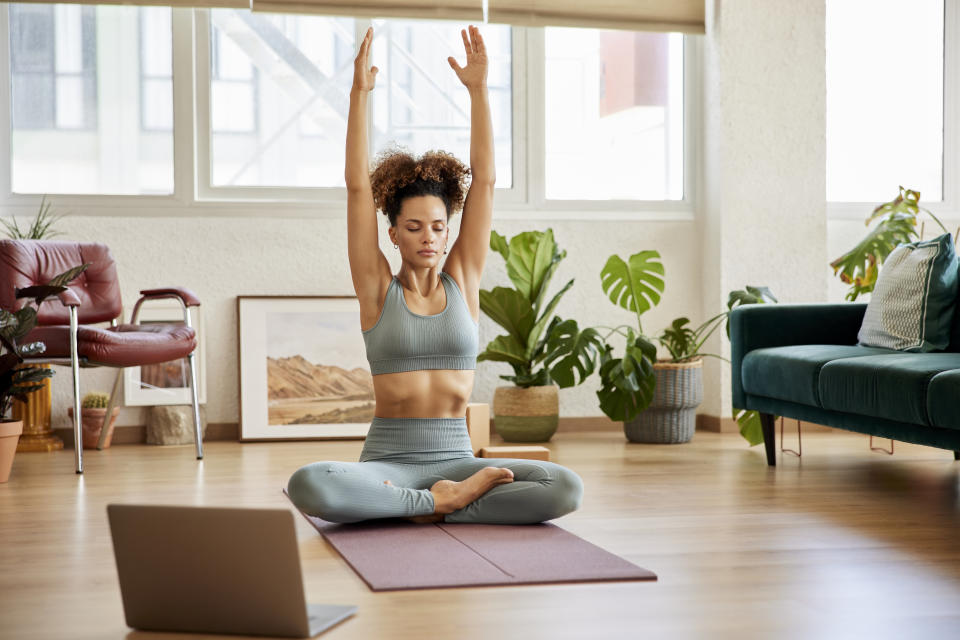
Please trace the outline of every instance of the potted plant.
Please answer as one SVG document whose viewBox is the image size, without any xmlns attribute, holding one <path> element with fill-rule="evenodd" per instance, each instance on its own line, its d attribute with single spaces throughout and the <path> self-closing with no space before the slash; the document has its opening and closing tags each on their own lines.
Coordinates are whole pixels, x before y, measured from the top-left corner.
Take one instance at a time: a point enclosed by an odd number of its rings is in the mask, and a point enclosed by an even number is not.
<svg viewBox="0 0 960 640">
<path fill-rule="evenodd" d="M 83 398 L 81 403 L 82 445 L 84 449 L 93 449 L 97 448 L 106 417 L 106 410 L 109 400 L 109 395 L 103 392 L 96 391 L 87 393 Z M 103 447 L 108 448 L 112 440 L 115 422 L 119 411 L 119 407 L 114 407 L 107 427 L 108 431 Z M 73 420 L 73 407 L 68 407 L 68 416 Z"/>
<path fill-rule="evenodd" d="M 558 389 L 582 383 L 594 370 L 601 343 L 598 332 L 591 328 L 580 330 L 575 320 L 563 320 L 553 313 L 561 298 L 574 284 L 573 278 L 548 299 L 549 284 L 558 266 L 567 254 L 556 246 L 551 228 L 544 231 L 523 232 L 509 239 L 492 231 L 490 246 L 505 259 L 508 276 L 515 287 L 499 287 L 480 291 L 480 309 L 508 333 L 495 337 L 478 356 L 478 360 L 505 362 L 513 368 L 513 375 L 499 376 L 513 385 L 497 387 L 493 401 L 494 426 L 497 432 L 507 442 L 540 442 L 549 440 L 557 428 L 559 413 Z"/>
<path fill-rule="evenodd" d="M 703 356 L 722 357 L 702 351 L 703 346 L 735 306 L 774 298 L 766 287 L 747 287 L 747 291 L 731 291 L 725 311 L 714 316 L 695 328 L 689 327 L 689 318 L 678 317 L 652 341 L 643 333 L 641 315 L 659 303 L 664 287 L 664 271 L 659 252 L 646 250 L 633 255 L 626 261 L 616 255 L 610 257 L 601 272 L 601 282 L 604 291 L 613 303 L 636 314 L 636 326 L 599 327 L 607 330 L 601 354 L 600 368 L 601 388 L 597 393 L 601 409 L 611 419 L 623 422 L 625 435 L 631 442 L 680 443 L 689 441 L 694 434 L 696 411 L 703 398 L 702 369 Z M 626 343 L 622 357 L 613 357 L 614 347 L 607 342 L 614 333 L 624 337 Z M 654 340 L 667 350 L 669 357 L 657 360 L 657 347 Z"/>
<path fill-rule="evenodd" d="M 921 212 L 928 214 L 939 226 L 944 233 L 949 232 L 941 221 L 929 210 L 919 205 L 920 192 L 899 186 L 899 195 L 891 201 L 878 205 L 867 218 L 865 222 L 867 226 L 876 221 L 877 223 L 855 247 L 830 263 L 835 275 L 839 275 L 841 281 L 852 286 L 845 297 L 849 301 L 856 301 L 859 295 L 872 292 L 876 282 L 880 267 L 888 255 L 900 244 L 910 242 L 918 238 L 917 228 L 917 218 Z"/>
<path fill-rule="evenodd" d="M 5 424 L 0 430 L 0 483 L 8 479 L 17 441 L 22 430 L 22 421 L 5 420 L 14 399 L 23 400 L 28 394 L 41 388 L 43 380 L 54 375 L 51 369 L 34 366 L 20 367 L 26 357 L 35 356 L 44 352 L 46 348 L 42 342 L 37 341 L 19 345 L 18 341 L 29 333 L 36 325 L 38 307 L 49 297 L 66 290 L 66 285 L 90 265 L 86 264 L 73 268 L 57 276 L 47 284 L 16 289 L 15 294 L 16 299 L 32 299 L 36 306 L 32 307 L 28 303 L 19 309 L 11 310 L 0 309 L 0 408 L 0 424 Z M 12 446 L 12 451 L 6 450 Z"/>
<path fill-rule="evenodd" d="M 22 432 L 17 447 L 17 451 L 50 451 L 63 449 L 63 441 L 51 431 L 51 413 L 52 395 L 49 377 L 41 380 L 44 387 L 28 395 L 21 401 L 14 404 L 12 408 L 12 418 L 22 420 Z M 43 195 L 36 215 L 28 226 L 21 228 L 16 217 L 0 219 L 8 237 L 12 239 L 25 240 L 41 240 L 63 235 L 53 227 L 66 215 L 52 213 L 53 207 Z M 36 365 L 48 369 L 51 365 Z"/>
</svg>

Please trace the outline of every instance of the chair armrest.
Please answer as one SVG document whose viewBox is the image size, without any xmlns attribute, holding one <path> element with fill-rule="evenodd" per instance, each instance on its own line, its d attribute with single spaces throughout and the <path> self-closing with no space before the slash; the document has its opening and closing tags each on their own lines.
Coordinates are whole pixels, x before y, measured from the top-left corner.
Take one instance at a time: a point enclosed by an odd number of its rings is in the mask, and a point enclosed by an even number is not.
<svg viewBox="0 0 960 640">
<path fill-rule="evenodd" d="M 183 302 L 185 306 L 200 306 L 201 303 L 198 297 L 190 290 L 182 287 L 171 287 L 167 288 L 162 288 L 147 290 L 141 290 L 140 293 L 143 298 L 166 297 L 174 296 L 179 298 Z"/>
<path fill-rule="evenodd" d="M 57 295 L 63 306 L 68 307 L 78 307 L 82 304 L 80 298 L 71 289 L 67 289 Z"/>
<path fill-rule="evenodd" d="M 761 348 L 793 345 L 818 344 L 855 345 L 866 308 L 866 303 L 826 303 L 822 304 L 761 304 L 747 305 L 734 309 L 730 316 L 732 406 L 745 409 L 745 397 L 741 381 L 741 367 L 743 359 L 750 351 Z"/>
</svg>

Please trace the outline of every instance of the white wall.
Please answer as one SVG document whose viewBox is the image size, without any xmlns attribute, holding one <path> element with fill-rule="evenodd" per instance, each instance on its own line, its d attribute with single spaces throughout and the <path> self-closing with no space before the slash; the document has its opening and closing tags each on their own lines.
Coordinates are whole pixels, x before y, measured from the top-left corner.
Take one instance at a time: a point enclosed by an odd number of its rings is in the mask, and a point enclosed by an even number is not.
<svg viewBox="0 0 960 640">
<path fill-rule="evenodd" d="M 286 218 L 274 213 L 258 217 L 187 217 L 180 211 L 177 217 L 67 216 L 59 225 L 65 239 L 102 242 L 110 246 L 118 265 L 127 318 L 140 289 L 177 285 L 193 289 L 202 300 L 207 344 L 207 416 L 211 423 L 238 422 L 238 372 L 236 295 L 352 295 L 345 243 L 346 224 L 342 219 Z M 559 246 L 569 252 L 552 282 L 555 290 L 572 277 L 577 281 L 557 309 L 563 317 L 574 317 L 582 324 L 631 323 L 632 315 L 612 305 L 602 293 L 598 275 L 608 256 L 615 252 L 624 257 L 643 249 L 658 249 L 663 256 L 666 272 L 666 290 L 661 306 L 645 315 L 645 330 L 652 331 L 668 324 L 676 316 L 700 317 L 700 261 L 694 221 L 625 224 L 621 221 L 591 221 L 561 222 L 495 221 L 497 232 L 511 236 L 519 231 L 552 227 Z M 594 392 L 600 387 L 595 375 L 587 384 L 560 392 L 563 416 L 601 416 Z M 72 400 L 68 369 L 58 367 L 53 390 L 53 428 L 69 428 L 66 411 Z M 508 366 L 497 363 L 479 363 L 473 401 L 490 402 L 500 374 L 511 373 Z M 109 392 L 113 378 L 111 369 L 89 369 L 81 371 L 82 392 L 95 389 Z M 501 257 L 491 253 L 482 285 L 486 288 L 509 285 Z M 144 409 L 124 408 L 117 425 L 145 424 Z M 496 337 L 499 328 L 483 316 L 480 329 L 481 345 Z M 396 270 L 399 265 L 387 239 L 385 219 L 381 217 L 381 245 Z"/>
<path fill-rule="evenodd" d="M 702 274 L 704 304 L 713 309 L 725 306 L 727 292 L 749 285 L 768 285 L 782 302 L 823 301 L 827 297 L 827 234 L 825 212 L 825 0 L 708 0 L 704 85 L 704 150 L 705 196 L 700 204 L 705 257 Z M 705 370 L 705 399 L 701 412 L 713 415 L 730 416 L 730 366 L 711 360 Z M 717 337 L 712 346 L 729 356 L 729 343 Z"/>
</svg>

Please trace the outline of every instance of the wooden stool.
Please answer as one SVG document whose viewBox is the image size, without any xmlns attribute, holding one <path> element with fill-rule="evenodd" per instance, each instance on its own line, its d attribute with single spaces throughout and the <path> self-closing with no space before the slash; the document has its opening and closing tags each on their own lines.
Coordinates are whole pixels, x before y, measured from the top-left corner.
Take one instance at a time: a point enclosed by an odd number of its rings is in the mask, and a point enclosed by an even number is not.
<svg viewBox="0 0 960 640">
<path fill-rule="evenodd" d="M 467 427 L 471 441 L 473 453 L 480 458 L 480 451 L 490 443 L 490 420 L 489 405 L 485 403 L 471 403 L 467 405 L 466 418 Z"/>
<path fill-rule="evenodd" d="M 550 450 L 541 446 L 486 446 L 481 449 L 478 457 L 485 458 L 508 458 L 531 459 L 549 461 L 550 457 Z"/>
</svg>

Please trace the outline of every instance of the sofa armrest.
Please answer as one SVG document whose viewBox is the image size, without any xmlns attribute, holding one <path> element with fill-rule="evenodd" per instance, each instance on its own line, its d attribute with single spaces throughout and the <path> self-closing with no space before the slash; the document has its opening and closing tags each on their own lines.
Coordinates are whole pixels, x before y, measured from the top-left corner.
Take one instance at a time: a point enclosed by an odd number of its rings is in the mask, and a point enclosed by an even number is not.
<svg viewBox="0 0 960 640">
<path fill-rule="evenodd" d="M 176 297 L 181 299 L 185 306 L 200 306 L 200 299 L 190 290 L 182 287 L 169 287 L 167 288 L 160 288 L 140 291 L 141 295 L 145 298 L 168 297 Z"/>
<path fill-rule="evenodd" d="M 56 295 L 64 307 L 77 307 L 81 305 L 81 301 L 77 294 L 69 289 L 67 289 Z"/>
<path fill-rule="evenodd" d="M 855 345 L 867 303 L 824 303 L 820 304 L 761 304 L 747 305 L 734 309 L 730 316 L 732 406 L 745 409 L 745 396 L 741 382 L 741 365 L 746 354 L 755 349 L 790 345 L 819 344 Z"/>
</svg>

